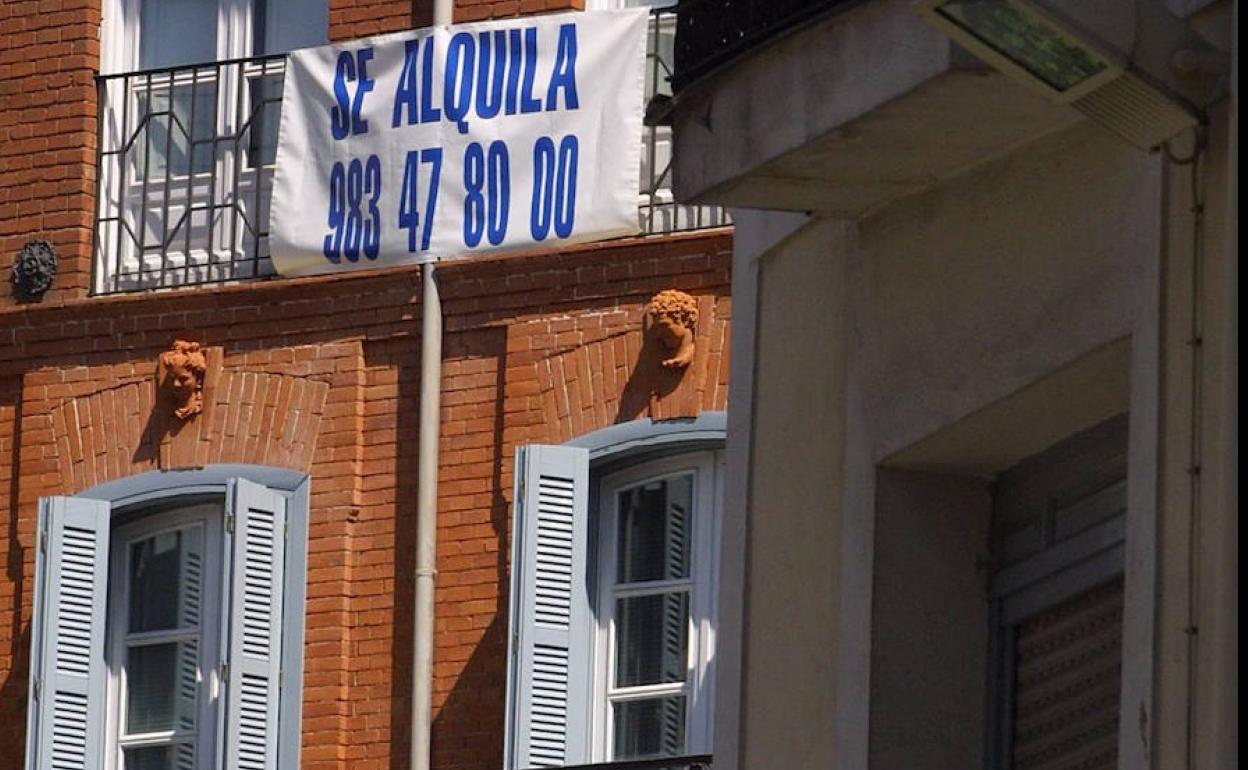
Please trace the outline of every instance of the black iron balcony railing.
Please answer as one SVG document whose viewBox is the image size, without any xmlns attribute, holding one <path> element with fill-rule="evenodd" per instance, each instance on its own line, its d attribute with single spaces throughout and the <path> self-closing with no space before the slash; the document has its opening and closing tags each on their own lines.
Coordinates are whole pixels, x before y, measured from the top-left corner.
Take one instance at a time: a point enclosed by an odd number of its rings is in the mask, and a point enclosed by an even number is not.
<svg viewBox="0 0 1248 770">
<path fill-rule="evenodd" d="M 727 64 L 747 51 L 816 17 L 841 10 L 862 0 L 681 0 L 677 6 L 678 26 L 674 56 L 675 70 L 673 82 L 677 90 Z"/>
<path fill-rule="evenodd" d="M 98 210 L 95 227 L 93 292 L 114 293 L 264 277 L 274 274 L 268 248 L 269 208 L 286 56 L 279 55 L 99 76 Z M 671 128 L 664 126 L 644 126 L 638 224 L 644 233 L 653 234 L 720 226 L 729 223 L 724 209 L 677 204 L 671 193 Z M 677 16 L 670 9 L 655 11 L 650 28 L 645 98 L 669 94 Z"/>
<path fill-rule="evenodd" d="M 560 770 L 713 770 L 712 755 L 688 755 L 686 756 L 668 757 L 640 760 L 619 761 L 587 765 L 571 766 L 564 767 Z"/>
<path fill-rule="evenodd" d="M 101 294 L 265 276 L 273 272 L 268 256 L 267 225 L 285 56 L 277 55 L 99 77 L 98 212 L 95 231 L 94 291 Z"/>
</svg>

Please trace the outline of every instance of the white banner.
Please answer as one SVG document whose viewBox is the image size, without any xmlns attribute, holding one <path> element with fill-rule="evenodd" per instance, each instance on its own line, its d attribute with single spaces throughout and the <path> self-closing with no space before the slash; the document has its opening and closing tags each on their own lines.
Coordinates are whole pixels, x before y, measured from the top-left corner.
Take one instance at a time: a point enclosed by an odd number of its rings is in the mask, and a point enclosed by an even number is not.
<svg viewBox="0 0 1248 770">
<path fill-rule="evenodd" d="M 393 265 L 543 244 L 560 245 L 637 232 L 647 12 L 638 10 L 579 12 L 418 30 L 292 52 L 287 63 L 270 217 L 270 250 L 276 270 L 287 277 Z"/>
</svg>

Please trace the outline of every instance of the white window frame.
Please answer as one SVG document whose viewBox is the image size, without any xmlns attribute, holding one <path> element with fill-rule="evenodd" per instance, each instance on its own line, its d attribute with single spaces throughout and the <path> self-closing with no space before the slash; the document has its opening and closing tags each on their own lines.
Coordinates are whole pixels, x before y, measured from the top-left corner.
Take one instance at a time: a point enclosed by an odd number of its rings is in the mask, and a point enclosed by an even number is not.
<svg viewBox="0 0 1248 770">
<path fill-rule="evenodd" d="M 101 33 L 101 73 L 107 75 L 139 70 L 142 31 L 140 25 L 142 0 L 104 0 Z M 249 56 L 253 37 L 252 1 L 248 0 L 218 0 L 216 60 L 223 60 Z"/>
<path fill-rule="evenodd" d="M 204 565 L 200 602 L 202 610 L 198 633 L 200 690 L 198 697 L 196 723 L 196 767 L 212 767 L 215 758 L 218 702 L 222 691 L 218 661 L 222 658 L 221 639 L 223 620 L 220 615 L 225 559 L 223 544 L 225 499 L 222 495 L 211 500 L 189 498 L 183 506 L 180 497 L 167 498 L 160 503 L 162 509 L 147 513 L 138 510 L 136 518 L 116 526 L 110 538 L 109 589 L 107 644 L 108 676 L 106 695 L 105 746 L 105 770 L 124 768 L 123 749 L 152 745 L 166 745 L 176 730 L 122 738 L 127 692 L 126 667 L 122 661 L 126 651 L 127 623 L 130 605 L 130 547 L 133 543 L 167 532 L 184 529 L 197 523 L 201 526 Z M 179 634 L 158 631 L 162 643 Z M 121 511 L 118 515 L 124 517 L 129 512 Z"/>
<path fill-rule="evenodd" d="M 101 167 L 99 216 L 131 218 L 131 226 L 146 231 L 152 212 L 163 210 L 168 221 L 185 215 L 187 206 L 216 206 L 211 214 L 199 213 L 180 225 L 187 230 L 212 231 L 210 252 L 198 236 L 185 252 L 176 237 L 168 248 L 169 267 L 161 280 L 177 286 L 179 276 L 192 283 L 262 275 L 271 270 L 236 274 L 239 253 L 248 253 L 248 237 L 225 211 L 232 205 L 241 206 L 257 226 L 266 216 L 273 169 L 272 159 L 251 154 L 277 135 L 276 126 L 267 126 L 263 136 L 239 143 L 234 151 L 207 144 L 194 126 L 184 127 L 200 141 L 195 145 L 196 160 L 206 160 L 203 166 L 146 174 L 131 166 L 120 172 L 109 162 Z M 213 96 L 215 122 L 210 127 L 214 137 L 234 136 L 245 123 L 254 88 L 280 70 L 272 59 L 232 65 L 216 73 L 205 67 L 130 79 L 129 93 L 120 78 L 106 80 L 100 125 L 102 146 L 117 148 L 127 139 L 120 134 L 133 134 L 140 116 L 139 101 L 145 91 L 151 97 L 166 94 L 171 107 L 176 90 L 207 89 Z M 101 74 L 116 75 L 140 71 L 142 44 L 142 4 L 161 0 L 103 0 L 101 32 Z M 215 62 L 238 60 L 260 55 L 255 41 L 259 8 L 255 0 L 217 0 Z M 106 291 L 114 279 L 115 261 L 122 258 L 126 266 L 122 273 L 151 271 L 153 256 L 127 245 L 122 248 L 124 259 L 115 253 L 118 244 L 128 237 L 116 222 L 102 228 L 93 259 L 98 260 L 94 290 Z M 155 236 L 167 235 L 170 222 L 162 221 Z M 141 156 L 127 153 L 128 164 Z M 158 147 L 152 146 L 152 156 L 159 156 Z M 125 184 L 120 184 L 118 173 L 124 173 Z M 191 62 L 203 66 L 212 62 Z"/>
<path fill-rule="evenodd" d="M 715 630 L 718 596 L 718 561 L 723 488 L 723 450 L 704 450 L 645 461 L 602 477 L 599 483 L 596 561 L 597 609 L 594 633 L 591 754 L 592 762 L 613 761 L 614 741 L 612 713 L 613 702 L 677 693 L 686 695 L 684 755 L 711 753 L 713 735 Z M 618 510 L 618 494 L 624 489 L 692 472 L 694 509 L 690 524 L 690 578 L 680 580 L 648 582 L 620 592 L 615 584 Z M 612 686 L 615 669 L 615 599 L 620 596 L 686 586 L 689 590 L 688 666 L 685 682 L 616 689 Z"/>
<path fill-rule="evenodd" d="M 60 744 L 61 754 L 93 770 L 107 770 L 110 709 L 115 700 L 109 697 L 111 627 L 109 612 L 119 589 L 114 585 L 111 536 L 127 537 L 127 527 L 148 512 L 158 517 L 168 507 L 212 497 L 224 500 L 220 545 L 222 569 L 215 599 L 222 631 L 212 639 L 220 664 L 229 659 L 229 688 L 222 668 L 213 723 L 204 727 L 216 766 L 236 766 L 244 744 L 241 730 L 225 730 L 222 720 L 235 725 L 244 711 L 249 716 L 247 755 L 265 752 L 265 768 L 294 770 L 300 766 L 305 628 L 308 569 L 307 546 L 310 511 L 310 479 L 306 473 L 279 467 L 221 464 L 193 470 L 148 472 L 107 482 L 72 495 L 40 498 L 33 611 L 30 634 L 31 661 L 27 708 L 26 768 L 45 767 L 57 750 L 56 730 L 82 741 L 80 746 Z M 266 538 L 266 520 L 269 534 L 280 520 L 285 528 L 269 553 L 282 564 L 273 574 L 274 602 L 269 605 L 271 645 L 280 644 L 280 652 L 271 655 L 241 654 L 242 577 L 237 570 L 248 568 L 254 538 Z M 269 678 L 263 728 L 256 726 L 257 702 L 244 703 L 234 677 Z M 72 562 L 78 594 L 67 594 L 63 552 L 72 531 L 78 555 Z M 61 628 L 68 613 L 74 627 L 70 645 Z M 84 606 L 83 577 L 100 589 L 86 593 L 91 606 Z M 72 708 L 60 708 L 62 695 Z M 149 533 L 165 527 L 158 521 Z M 262 729 L 262 744 L 255 743 Z"/>
</svg>

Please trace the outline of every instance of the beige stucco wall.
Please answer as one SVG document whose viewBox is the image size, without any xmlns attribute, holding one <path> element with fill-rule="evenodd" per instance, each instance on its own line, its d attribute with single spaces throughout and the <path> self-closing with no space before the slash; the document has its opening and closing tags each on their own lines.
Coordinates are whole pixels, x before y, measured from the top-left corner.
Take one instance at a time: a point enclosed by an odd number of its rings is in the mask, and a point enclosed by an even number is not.
<svg viewBox="0 0 1248 770">
<path fill-rule="evenodd" d="M 872 624 L 872 667 L 870 712 L 870 759 L 872 770 L 915 770 L 921 768 L 982 768 L 983 761 L 988 641 L 988 604 L 982 592 L 987 555 L 990 494 L 984 480 L 942 474 L 884 469 L 877 476 L 874 605 Z"/>
<path fill-rule="evenodd" d="M 830 716 L 835 703 L 836 620 L 839 595 L 842 502 L 834 492 L 843 485 L 846 344 L 843 260 L 829 253 L 828 244 L 840 239 L 845 227 L 831 222 L 810 226 L 766 256 L 760 270 L 754 415 L 756 425 L 767 427 L 753 442 L 745 606 L 744 675 L 741 698 L 749 708 L 738 738 L 742 768 L 787 767 L 824 767 L 835 746 Z"/>
<path fill-rule="evenodd" d="M 1165 204 L 1161 158 L 1135 151 L 1086 123 L 985 165 L 852 224 L 819 219 L 760 260 L 746 587 L 740 768 L 885 767 L 870 748 L 872 681 L 873 586 L 881 579 L 871 559 L 881 520 L 893 527 L 905 517 L 876 518 L 878 468 L 909 449 L 1117 341 L 1114 351 L 1129 351 L 1130 381 L 1117 377 L 1113 394 L 1082 398 L 1077 390 L 1032 411 L 994 453 L 999 469 L 1129 405 L 1155 414 L 1157 363 L 1158 286 Z M 1124 719 L 1125 757 L 1143 757 L 1152 725 Z M 888 766 L 943 767 L 940 755 L 915 746 L 910 757 L 891 749 Z M 1136 588 L 1128 624 L 1151 623 L 1151 598 Z M 1132 449 L 1137 479 L 1149 474 L 1150 446 Z M 1149 584 L 1149 563 L 1131 564 L 1128 584 Z M 1147 489 L 1132 494 L 1137 517 L 1152 515 Z M 1144 703 L 1151 697 L 1148 680 L 1123 690 Z M 915 725 L 922 735 L 949 734 L 939 724 Z"/>
<path fill-rule="evenodd" d="M 1154 721 L 1157 768 L 1238 768 L 1238 741 L 1238 288 L 1236 139 L 1227 104 L 1212 114 L 1207 149 L 1199 164 L 1172 168 L 1169 177 L 1169 235 L 1165 258 L 1163 349 L 1159 506 L 1158 605 L 1157 710 Z M 1192 148 L 1188 142 L 1174 148 L 1182 155 Z M 1204 215 L 1197 221 L 1195 202 Z"/>
</svg>

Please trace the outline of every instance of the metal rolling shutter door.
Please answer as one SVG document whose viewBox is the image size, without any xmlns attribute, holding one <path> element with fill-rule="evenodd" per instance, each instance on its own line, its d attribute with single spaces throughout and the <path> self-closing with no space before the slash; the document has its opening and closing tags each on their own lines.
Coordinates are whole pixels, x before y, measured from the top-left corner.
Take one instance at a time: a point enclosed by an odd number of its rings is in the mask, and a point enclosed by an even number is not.
<svg viewBox="0 0 1248 770">
<path fill-rule="evenodd" d="M 1014 696 L 1012 768 L 1020 770 L 1109 770 L 1117 766 L 1117 754 L 1122 634 L 1123 582 L 1120 576 L 1023 621 L 1016 626 L 1015 647 L 1016 676 Z"/>
<path fill-rule="evenodd" d="M 1122 572 L 1126 499 L 1127 420 L 1125 414 L 1074 436 L 998 476 L 994 499 L 994 541 L 995 569 L 990 589 L 995 601 L 999 625 L 998 650 L 1002 657 L 998 726 L 1003 736 L 1002 751 L 992 766 L 1014 770 L 1108 770 L 1116 767 L 1120 705 L 1124 588 Z"/>
</svg>

